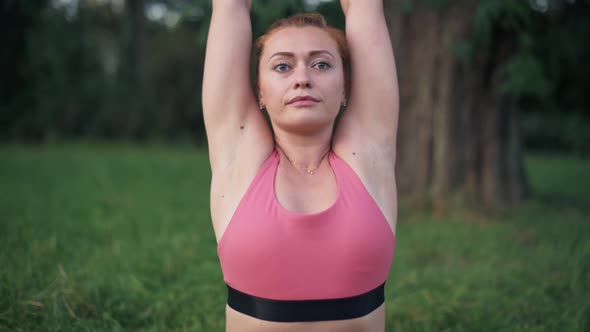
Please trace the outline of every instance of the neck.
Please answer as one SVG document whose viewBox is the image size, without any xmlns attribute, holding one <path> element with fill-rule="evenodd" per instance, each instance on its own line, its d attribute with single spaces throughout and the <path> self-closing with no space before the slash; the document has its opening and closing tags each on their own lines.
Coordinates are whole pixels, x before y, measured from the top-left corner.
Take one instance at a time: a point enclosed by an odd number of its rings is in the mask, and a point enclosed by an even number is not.
<svg viewBox="0 0 590 332">
<path fill-rule="evenodd" d="M 283 133 L 275 133 L 275 142 L 276 146 L 294 166 L 306 169 L 312 169 L 317 168 L 331 148 L 331 134 L 332 133 L 314 136 L 306 136 L 290 135 Z"/>
</svg>

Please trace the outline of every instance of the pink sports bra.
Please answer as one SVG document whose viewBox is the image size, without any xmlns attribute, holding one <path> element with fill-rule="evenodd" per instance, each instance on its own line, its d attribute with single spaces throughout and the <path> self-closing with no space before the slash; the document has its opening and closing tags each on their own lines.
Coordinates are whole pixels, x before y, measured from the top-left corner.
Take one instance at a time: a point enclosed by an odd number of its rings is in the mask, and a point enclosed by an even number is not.
<svg viewBox="0 0 590 332">
<path fill-rule="evenodd" d="M 384 284 L 388 276 L 395 248 L 395 237 L 385 217 L 376 203 L 353 170 L 331 151 L 327 157 L 335 175 L 338 187 L 338 197 L 334 204 L 325 210 L 315 214 L 301 214 L 292 212 L 282 207 L 276 199 L 274 181 L 280 158 L 276 149 L 264 163 L 241 200 L 218 245 L 218 253 L 225 281 L 231 290 L 245 296 L 266 300 L 287 301 L 304 301 L 354 298 L 372 291 Z"/>
</svg>

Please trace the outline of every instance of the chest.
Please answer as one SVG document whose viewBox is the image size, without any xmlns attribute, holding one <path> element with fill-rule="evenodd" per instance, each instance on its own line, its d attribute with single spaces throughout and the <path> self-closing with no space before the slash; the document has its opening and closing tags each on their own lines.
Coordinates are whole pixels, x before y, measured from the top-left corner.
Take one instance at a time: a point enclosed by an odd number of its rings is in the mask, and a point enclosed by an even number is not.
<svg viewBox="0 0 590 332">
<path fill-rule="evenodd" d="M 325 210 L 332 206 L 337 199 L 339 190 L 336 178 L 332 170 L 328 167 L 323 167 L 319 169 L 312 175 L 296 170 L 290 169 L 279 165 L 274 180 L 274 194 L 278 203 L 287 210 L 297 213 L 317 213 Z"/>
<path fill-rule="evenodd" d="M 292 299 L 335 298 L 349 296 L 365 292 L 386 279 L 393 256 L 395 240 L 384 217 L 371 199 L 339 193 L 335 202 L 326 209 L 317 213 L 303 214 L 291 212 L 271 199 L 264 204 L 244 205 L 235 216 L 219 248 L 219 255 L 226 282 L 239 290 L 262 297 Z"/>
</svg>

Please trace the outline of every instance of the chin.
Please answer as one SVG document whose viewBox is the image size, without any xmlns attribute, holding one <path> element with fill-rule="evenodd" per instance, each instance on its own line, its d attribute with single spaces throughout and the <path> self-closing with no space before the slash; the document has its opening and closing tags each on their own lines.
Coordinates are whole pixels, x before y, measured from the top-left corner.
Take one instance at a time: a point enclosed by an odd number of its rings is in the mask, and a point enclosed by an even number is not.
<svg viewBox="0 0 590 332">
<path fill-rule="evenodd" d="M 280 125 L 283 129 L 290 132 L 294 132 L 302 134 L 313 134 L 324 130 L 328 128 L 332 128 L 335 122 L 335 118 L 318 117 L 317 114 L 300 114 L 289 118 L 288 121 L 283 121 Z"/>
</svg>

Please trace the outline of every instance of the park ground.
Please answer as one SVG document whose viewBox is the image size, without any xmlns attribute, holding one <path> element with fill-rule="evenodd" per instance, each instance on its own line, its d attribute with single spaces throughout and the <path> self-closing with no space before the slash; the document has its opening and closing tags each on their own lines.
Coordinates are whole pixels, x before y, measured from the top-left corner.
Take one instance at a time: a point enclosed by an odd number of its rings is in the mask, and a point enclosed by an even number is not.
<svg viewBox="0 0 590 332">
<path fill-rule="evenodd" d="M 210 172 L 205 149 L 186 146 L 144 146 L 113 144 L 62 144 L 49 146 L 0 145 L 0 331 L 224 331 L 225 288 L 216 254 L 216 245 L 209 213 L 209 190 Z M 434 216 L 402 198 L 397 230 L 397 244 L 394 261 L 386 289 L 387 331 L 590 331 L 590 160 L 558 155 L 533 153 L 527 156 L 526 169 L 532 192 L 530 198 L 522 204 L 481 211 L 468 204 L 456 203 L 459 207 L 439 216 Z"/>
</svg>

